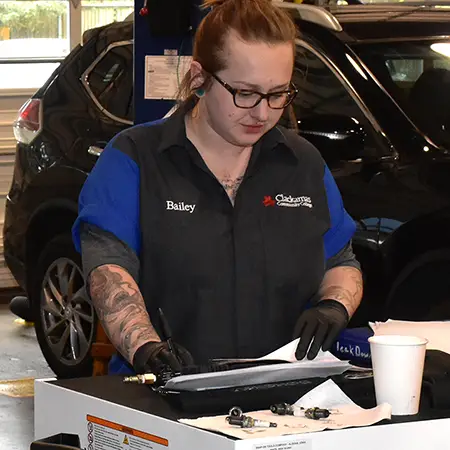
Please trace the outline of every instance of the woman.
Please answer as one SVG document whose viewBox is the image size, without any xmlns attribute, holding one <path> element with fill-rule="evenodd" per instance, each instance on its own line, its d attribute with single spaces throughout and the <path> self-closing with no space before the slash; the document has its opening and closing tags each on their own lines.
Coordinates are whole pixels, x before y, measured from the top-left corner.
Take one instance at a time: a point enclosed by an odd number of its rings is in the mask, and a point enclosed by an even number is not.
<svg viewBox="0 0 450 450">
<path fill-rule="evenodd" d="M 167 364 L 177 371 L 181 365 L 205 362 L 212 358 L 261 356 L 300 336 L 297 358 L 314 358 L 320 348 L 329 349 L 337 335 L 346 325 L 362 299 L 362 275 L 350 247 L 355 225 L 343 208 L 340 195 L 329 171 L 316 149 L 294 132 L 275 126 L 297 92 L 291 81 L 294 63 L 296 27 L 288 16 L 268 0 L 207 0 L 204 5 L 212 8 L 196 32 L 192 64 L 181 88 L 185 100 L 169 119 L 127 129 L 110 142 L 86 182 L 80 195 L 79 216 L 73 230 L 75 245 L 80 249 L 93 303 L 111 342 L 137 372 L 157 371 Z M 156 319 L 162 308 L 173 332 L 174 347 L 169 346 Z"/>
</svg>

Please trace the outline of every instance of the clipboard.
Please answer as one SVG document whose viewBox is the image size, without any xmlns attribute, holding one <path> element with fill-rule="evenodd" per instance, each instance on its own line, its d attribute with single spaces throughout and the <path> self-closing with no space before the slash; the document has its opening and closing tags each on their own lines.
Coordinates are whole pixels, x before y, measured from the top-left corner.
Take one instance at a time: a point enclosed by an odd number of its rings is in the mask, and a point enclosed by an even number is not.
<svg viewBox="0 0 450 450">
<path fill-rule="evenodd" d="M 369 408 L 376 404 L 373 380 L 371 377 L 352 377 L 352 371 L 344 374 L 324 378 L 319 377 L 256 385 L 248 385 L 229 388 L 222 388 L 199 391 L 173 391 L 164 387 L 152 388 L 161 395 L 175 408 L 186 413 L 202 415 L 213 414 L 227 414 L 232 407 L 238 406 L 244 411 L 264 410 L 269 408 L 272 404 L 285 402 L 291 404 L 295 403 L 298 399 L 314 388 L 328 379 L 332 379 L 345 393 L 362 407 Z"/>
</svg>

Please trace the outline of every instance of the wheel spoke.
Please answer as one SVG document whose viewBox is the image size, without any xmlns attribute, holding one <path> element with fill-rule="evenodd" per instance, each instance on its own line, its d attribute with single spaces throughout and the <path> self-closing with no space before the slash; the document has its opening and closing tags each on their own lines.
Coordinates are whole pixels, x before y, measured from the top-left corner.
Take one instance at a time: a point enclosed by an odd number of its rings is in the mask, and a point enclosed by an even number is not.
<svg viewBox="0 0 450 450">
<path fill-rule="evenodd" d="M 76 304 L 88 303 L 90 305 L 91 303 L 88 298 L 86 292 L 85 286 L 84 285 L 80 288 L 73 294 L 72 299 Z"/>
<path fill-rule="evenodd" d="M 67 268 L 68 270 L 68 265 L 66 261 L 62 260 L 62 261 L 58 262 L 56 267 L 57 271 L 57 275 L 59 286 L 59 288 L 61 296 L 64 296 L 68 294 L 68 283 L 69 285 L 68 273 Z"/>
<path fill-rule="evenodd" d="M 74 320 L 73 323 L 77 333 L 78 339 L 79 355 L 82 355 L 88 351 L 90 346 L 88 340 L 85 335 L 84 330 L 81 324 L 79 316 L 75 313 L 73 317 Z"/>
<path fill-rule="evenodd" d="M 69 338 L 70 328 L 71 327 L 67 326 L 64 331 L 59 341 L 55 344 L 51 344 L 53 351 L 54 355 L 59 359 L 61 359 L 63 352 Z"/>
<path fill-rule="evenodd" d="M 45 333 L 47 337 L 51 335 L 59 326 L 65 322 L 65 320 L 64 318 L 57 321 L 52 325 L 45 330 Z"/>
<path fill-rule="evenodd" d="M 70 301 L 73 297 L 74 286 L 75 278 L 77 271 L 76 267 L 72 265 L 68 282 L 68 285 L 67 296 Z"/>
<path fill-rule="evenodd" d="M 44 311 L 45 311 L 57 317 L 62 317 L 62 314 L 60 310 L 55 303 L 53 298 L 49 293 L 47 288 L 44 288 L 44 292 L 45 302 L 43 306 Z"/>
<path fill-rule="evenodd" d="M 50 276 L 49 276 L 47 280 L 48 286 L 49 286 L 55 300 L 63 307 L 65 306 L 64 303 L 61 293 L 58 290 L 52 280 Z"/>
<path fill-rule="evenodd" d="M 72 357 L 73 361 L 77 359 L 77 354 L 79 349 L 78 340 L 78 335 L 77 330 L 73 322 L 70 322 L 69 328 L 70 330 L 70 350 Z"/>
<path fill-rule="evenodd" d="M 78 310 L 74 309 L 73 311 L 74 315 L 75 315 L 87 322 L 91 324 L 93 323 L 93 317 L 90 315 Z"/>
</svg>

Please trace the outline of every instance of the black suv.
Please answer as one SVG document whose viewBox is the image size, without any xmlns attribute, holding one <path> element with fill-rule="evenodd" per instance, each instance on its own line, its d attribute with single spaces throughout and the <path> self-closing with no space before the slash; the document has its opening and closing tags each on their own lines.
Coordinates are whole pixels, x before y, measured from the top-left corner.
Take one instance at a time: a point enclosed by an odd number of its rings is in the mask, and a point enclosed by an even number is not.
<svg viewBox="0 0 450 450">
<path fill-rule="evenodd" d="M 302 30 L 297 46 L 294 82 L 300 91 L 294 107 L 300 133 L 319 148 L 332 171 L 342 193 L 346 207 L 358 224 L 353 246 L 363 266 L 366 282 L 364 301 L 352 321 L 353 326 L 366 325 L 368 320 L 382 320 L 386 318 L 421 319 L 450 319 L 450 208 L 450 37 L 450 10 L 436 6 L 394 6 L 364 5 L 326 8 L 285 3 Z M 133 80 L 132 23 L 120 23 L 92 30 L 37 93 L 22 109 L 15 127 L 18 143 L 14 177 L 8 198 L 4 234 L 5 258 L 13 274 L 27 293 L 32 307 L 38 340 L 48 363 L 58 376 L 65 377 L 89 374 L 91 369 L 89 350 L 95 333 L 95 314 L 85 292 L 80 259 L 72 244 L 70 231 L 77 213 L 77 198 L 82 185 L 106 142 L 118 132 L 133 123 Z"/>
</svg>

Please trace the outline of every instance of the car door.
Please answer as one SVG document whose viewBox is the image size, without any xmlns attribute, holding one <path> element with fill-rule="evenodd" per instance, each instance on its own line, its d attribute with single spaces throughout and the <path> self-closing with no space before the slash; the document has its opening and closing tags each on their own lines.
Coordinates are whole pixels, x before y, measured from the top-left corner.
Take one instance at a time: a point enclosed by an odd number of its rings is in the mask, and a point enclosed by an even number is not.
<svg viewBox="0 0 450 450">
<path fill-rule="evenodd" d="M 411 202 L 410 193 L 396 175 L 393 164 L 387 164 L 383 167 L 381 155 L 386 154 L 375 119 L 365 111 L 358 98 L 342 75 L 328 61 L 319 51 L 306 42 L 298 41 L 297 52 L 293 81 L 299 91 L 294 103 L 294 110 L 300 134 L 316 146 L 326 161 L 338 185 L 346 208 L 357 224 L 357 230 L 353 242 L 356 254 L 363 267 L 367 282 L 376 288 L 380 268 L 378 250 L 385 237 L 389 235 L 407 220 Z M 363 307 L 358 312 L 363 318 L 368 314 Z M 398 200 L 402 193 L 405 201 Z"/>
</svg>

